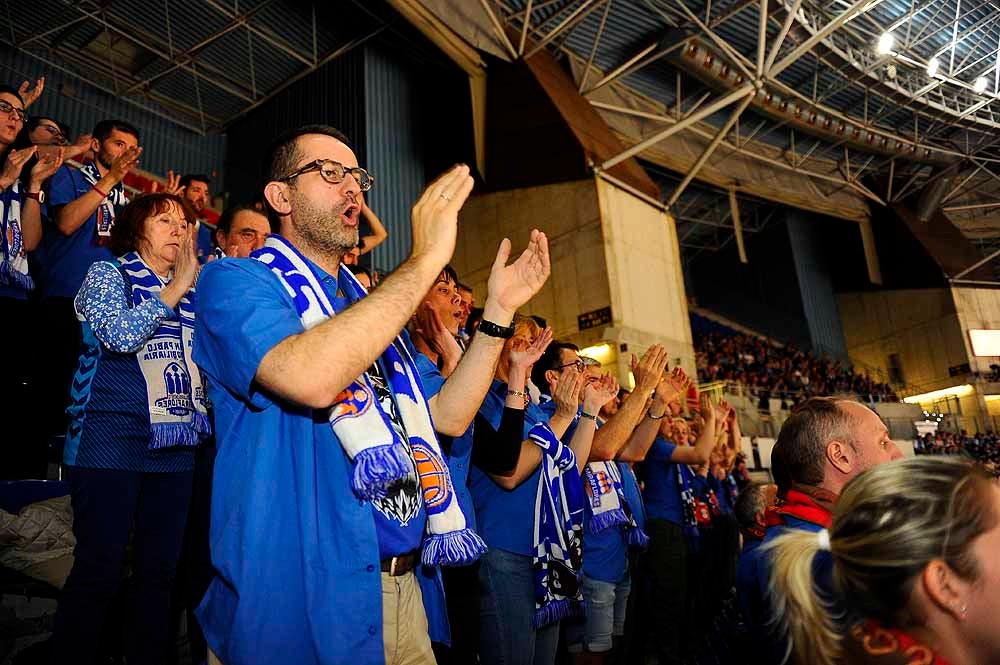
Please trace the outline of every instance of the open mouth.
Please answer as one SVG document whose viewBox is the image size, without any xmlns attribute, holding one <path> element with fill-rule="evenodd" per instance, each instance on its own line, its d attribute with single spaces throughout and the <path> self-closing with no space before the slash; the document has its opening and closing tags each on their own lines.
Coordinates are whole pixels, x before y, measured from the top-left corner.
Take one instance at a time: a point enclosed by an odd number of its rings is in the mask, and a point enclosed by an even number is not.
<svg viewBox="0 0 1000 665">
<path fill-rule="evenodd" d="M 353 204 L 347 207 L 341 216 L 345 224 L 351 227 L 355 227 L 358 225 L 360 216 L 360 207 Z"/>
</svg>

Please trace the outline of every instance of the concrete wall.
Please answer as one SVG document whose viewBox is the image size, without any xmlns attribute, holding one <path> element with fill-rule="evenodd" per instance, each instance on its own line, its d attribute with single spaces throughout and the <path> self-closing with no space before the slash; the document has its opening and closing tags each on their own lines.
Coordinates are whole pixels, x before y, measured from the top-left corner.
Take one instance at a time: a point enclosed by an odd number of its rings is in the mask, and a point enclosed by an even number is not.
<svg viewBox="0 0 1000 665">
<path fill-rule="evenodd" d="M 888 355 L 899 353 L 905 384 L 922 392 L 949 387 L 963 380 L 950 377 L 948 368 L 969 361 L 961 324 L 949 289 L 921 289 L 839 294 L 838 302 L 849 358 L 855 363 L 880 369 L 888 374 Z"/>
<path fill-rule="evenodd" d="M 963 342 L 967 351 L 969 363 L 972 371 L 989 373 L 991 364 L 1000 363 L 1000 356 L 977 357 L 973 355 L 968 331 L 972 329 L 985 329 L 1000 330 L 1000 290 L 976 288 L 952 288 L 951 290 L 961 327 Z"/>
<path fill-rule="evenodd" d="M 552 328 L 556 339 L 570 341 L 583 348 L 605 343 L 609 345 L 598 358 L 625 385 L 629 385 L 629 358 L 656 342 L 666 345 L 672 359 L 679 358 L 686 371 L 694 377 L 694 355 L 674 221 L 659 209 L 603 181 L 586 180 L 475 195 L 466 204 L 461 213 L 458 245 L 452 263 L 462 280 L 473 288 L 478 306 L 485 301 L 487 280 L 501 238 L 509 237 L 513 244 L 512 258 L 522 252 L 533 227 L 548 234 L 553 274 L 543 289 L 520 313 L 543 316 Z M 578 315 L 611 306 L 612 324 L 581 331 L 577 319 Z"/>
</svg>

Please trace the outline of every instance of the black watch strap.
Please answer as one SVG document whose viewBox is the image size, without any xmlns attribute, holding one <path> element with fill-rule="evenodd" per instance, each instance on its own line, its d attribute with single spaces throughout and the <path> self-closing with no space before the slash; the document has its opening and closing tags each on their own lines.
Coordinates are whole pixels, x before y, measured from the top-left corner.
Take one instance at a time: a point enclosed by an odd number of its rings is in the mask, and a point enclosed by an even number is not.
<svg viewBox="0 0 1000 665">
<path fill-rule="evenodd" d="M 506 339 L 512 337 L 514 333 L 514 329 L 513 325 L 503 327 L 493 322 L 484 319 L 480 321 L 477 331 L 488 336 Z"/>
</svg>

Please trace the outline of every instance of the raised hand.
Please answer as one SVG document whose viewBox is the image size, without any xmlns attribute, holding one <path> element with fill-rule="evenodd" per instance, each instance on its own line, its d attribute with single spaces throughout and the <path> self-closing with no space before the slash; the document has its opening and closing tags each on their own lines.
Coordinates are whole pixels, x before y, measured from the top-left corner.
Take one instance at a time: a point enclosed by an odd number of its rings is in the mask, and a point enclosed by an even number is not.
<svg viewBox="0 0 1000 665">
<path fill-rule="evenodd" d="M 23 101 L 24 107 L 26 109 L 39 99 L 44 89 L 45 85 L 45 77 L 41 76 L 35 83 L 32 90 L 30 81 L 24 81 L 19 88 L 18 92 Z"/>
<path fill-rule="evenodd" d="M 716 423 L 716 412 L 709 393 L 708 392 L 704 392 L 699 395 L 699 401 L 702 419 L 705 426 L 715 427 Z"/>
<path fill-rule="evenodd" d="M 690 380 L 682 368 L 677 366 L 670 372 L 664 375 L 659 382 L 655 390 L 655 399 L 662 404 L 668 404 L 676 399 L 686 391 L 690 383 Z"/>
<path fill-rule="evenodd" d="M 601 376 L 600 380 L 587 384 L 583 391 L 583 409 L 589 413 L 596 414 L 606 404 L 617 395 L 619 389 L 619 385 L 616 379 L 609 374 Z"/>
<path fill-rule="evenodd" d="M 633 353 L 631 366 L 635 381 L 635 390 L 646 397 L 655 389 L 667 365 L 669 359 L 666 351 L 662 345 L 656 344 L 649 348 L 639 361 Z"/>
<path fill-rule="evenodd" d="M 124 178 L 137 164 L 143 149 L 137 146 L 133 146 L 128 148 L 117 158 L 112 163 L 109 173 L 120 183 Z"/>
<path fill-rule="evenodd" d="M 411 258 L 429 261 L 436 273 L 451 259 L 454 252 L 457 236 L 458 213 L 472 190 L 473 180 L 466 165 L 457 165 L 441 176 L 427 187 L 411 210 L 412 240 Z"/>
<path fill-rule="evenodd" d="M 547 237 L 540 231 L 532 230 L 527 247 L 513 264 L 506 264 L 510 255 L 511 245 L 510 240 L 506 238 L 500 244 L 488 281 L 487 302 L 493 301 L 504 311 L 511 315 L 541 289 L 551 272 Z"/>
<path fill-rule="evenodd" d="M 91 147 L 91 142 L 92 138 L 90 134 L 82 134 L 71 144 L 65 146 L 64 159 L 74 159 L 86 153 Z"/>
<path fill-rule="evenodd" d="M 7 158 L 0 173 L 0 185 L 2 185 L 2 189 L 7 189 L 19 178 L 21 170 L 30 157 L 36 153 L 37 148 L 34 146 L 18 150 L 11 150 L 8 154 Z"/>
<path fill-rule="evenodd" d="M 576 416 L 580 403 L 580 395 L 584 382 L 584 374 L 571 367 L 563 369 L 552 397 L 556 405 L 556 414 L 572 418 Z"/>
<path fill-rule="evenodd" d="M 533 343 L 529 344 L 525 339 L 517 339 L 512 341 L 509 353 L 509 360 L 511 368 L 518 368 L 526 371 L 531 366 L 540 358 L 553 339 L 553 334 L 551 328 L 544 328 Z"/>
<path fill-rule="evenodd" d="M 176 261 L 173 268 L 173 282 L 185 293 L 196 283 L 200 268 L 197 256 L 197 225 L 192 224 L 182 238 Z"/>
<path fill-rule="evenodd" d="M 40 154 L 30 173 L 30 183 L 29 190 L 36 191 L 41 187 L 42 183 L 54 174 L 59 169 L 63 162 L 64 154 L 64 150 L 60 148 L 55 152 L 47 151 L 43 154 Z"/>
<path fill-rule="evenodd" d="M 185 188 L 180 183 L 181 178 L 179 174 L 175 174 L 172 170 L 168 170 L 167 176 L 167 180 L 164 191 L 167 193 L 179 196 L 182 194 Z"/>
</svg>

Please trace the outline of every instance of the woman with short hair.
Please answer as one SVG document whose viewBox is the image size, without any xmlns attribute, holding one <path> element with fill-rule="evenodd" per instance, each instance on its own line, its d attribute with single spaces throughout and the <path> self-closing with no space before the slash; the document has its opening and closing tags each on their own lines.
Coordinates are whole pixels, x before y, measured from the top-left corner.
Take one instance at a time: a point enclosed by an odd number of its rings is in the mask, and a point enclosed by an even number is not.
<svg viewBox="0 0 1000 665">
<path fill-rule="evenodd" d="M 126 657 L 130 663 L 162 663 L 168 640 L 169 602 L 191 496 L 195 447 L 210 433 L 200 372 L 191 359 L 197 265 L 194 213 L 178 196 L 161 193 L 140 196 L 124 208 L 111 231 L 111 248 L 118 260 L 92 264 L 74 303 L 83 328 L 83 347 L 72 388 L 69 425 L 64 454 L 74 511 L 75 561 L 58 606 L 53 639 L 53 661 L 86 663 L 94 661 L 107 608 L 119 586 L 130 532 L 134 529 L 131 594 L 128 612 L 134 626 L 127 633 Z"/>
</svg>

